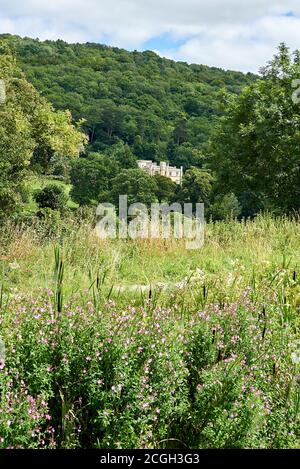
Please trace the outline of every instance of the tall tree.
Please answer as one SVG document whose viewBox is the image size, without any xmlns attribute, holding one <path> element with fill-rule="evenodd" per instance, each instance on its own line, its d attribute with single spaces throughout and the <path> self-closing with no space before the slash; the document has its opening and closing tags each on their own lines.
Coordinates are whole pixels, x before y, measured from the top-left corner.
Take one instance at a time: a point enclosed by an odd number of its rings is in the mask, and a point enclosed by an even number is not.
<svg viewBox="0 0 300 469">
<path fill-rule="evenodd" d="M 15 208 L 20 200 L 19 192 L 28 170 L 30 163 L 35 156 L 38 164 L 45 164 L 44 158 L 59 153 L 69 156 L 78 156 L 86 138 L 71 123 L 71 118 L 69 113 L 61 111 L 55 112 L 45 99 L 40 97 L 36 90 L 27 81 L 17 65 L 14 57 L 6 45 L 0 43 L 0 79 L 4 82 L 6 90 L 6 102 L 0 105 L 0 215 L 7 214 Z"/>
<path fill-rule="evenodd" d="M 213 161 L 213 167 L 218 176 L 218 191 L 222 193 L 234 192 L 241 202 L 245 200 L 248 210 L 254 210 L 249 205 L 249 199 L 258 208 L 262 207 L 282 213 L 300 209 L 300 104 L 293 97 L 295 80 L 299 79 L 298 51 L 293 57 L 285 45 L 281 44 L 276 55 L 261 71 L 261 79 L 244 89 L 240 95 L 235 98 L 231 97 L 227 100 L 226 113 L 222 120 L 212 145 Z"/>
<path fill-rule="evenodd" d="M 207 171 L 193 167 L 184 173 L 182 184 L 178 191 L 177 195 L 177 199 L 181 202 L 188 202 L 193 204 L 200 203 L 204 203 L 208 205 L 210 201 L 210 197 L 212 189 L 213 180 L 213 176 Z"/>
<path fill-rule="evenodd" d="M 155 179 L 144 171 L 139 169 L 128 169 L 126 170 L 122 170 L 111 182 L 111 189 L 109 193 L 109 200 L 118 207 L 119 199 L 119 195 L 128 195 L 128 205 L 138 202 L 149 205 L 153 202 L 157 201 L 156 193 L 158 188 Z"/>
</svg>

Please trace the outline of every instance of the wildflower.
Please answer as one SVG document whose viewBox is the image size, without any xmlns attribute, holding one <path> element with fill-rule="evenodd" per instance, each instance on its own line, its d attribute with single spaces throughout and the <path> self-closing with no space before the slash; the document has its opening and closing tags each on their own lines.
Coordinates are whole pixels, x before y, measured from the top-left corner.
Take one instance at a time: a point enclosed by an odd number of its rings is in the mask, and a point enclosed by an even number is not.
<svg viewBox="0 0 300 469">
<path fill-rule="evenodd" d="M 231 337 L 231 342 L 235 345 L 239 340 L 239 336 L 235 336 Z"/>
<path fill-rule="evenodd" d="M 16 270 L 20 269 L 20 265 L 15 261 L 14 262 L 9 264 L 9 268 L 12 270 Z"/>
</svg>

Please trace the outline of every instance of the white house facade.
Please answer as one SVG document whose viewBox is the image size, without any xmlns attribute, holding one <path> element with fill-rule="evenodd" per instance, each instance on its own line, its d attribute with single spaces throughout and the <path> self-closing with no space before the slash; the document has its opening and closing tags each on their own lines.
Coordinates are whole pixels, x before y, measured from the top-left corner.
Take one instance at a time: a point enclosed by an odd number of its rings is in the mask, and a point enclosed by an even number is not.
<svg viewBox="0 0 300 469">
<path fill-rule="evenodd" d="M 160 162 L 159 166 L 158 164 L 149 160 L 138 160 L 137 162 L 139 168 L 147 172 L 152 176 L 158 174 L 169 178 L 173 181 L 178 184 L 182 184 L 183 171 L 183 167 L 179 168 L 172 166 L 165 162 Z"/>
</svg>

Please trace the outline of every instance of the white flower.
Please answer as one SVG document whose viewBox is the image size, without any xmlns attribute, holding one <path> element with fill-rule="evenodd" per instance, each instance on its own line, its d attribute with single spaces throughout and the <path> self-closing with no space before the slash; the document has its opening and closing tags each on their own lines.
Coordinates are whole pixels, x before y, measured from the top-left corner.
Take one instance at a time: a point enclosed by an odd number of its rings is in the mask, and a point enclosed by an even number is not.
<svg viewBox="0 0 300 469">
<path fill-rule="evenodd" d="M 6 352 L 5 349 L 5 344 L 3 340 L 1 338 L 0 341 L 0 361 L 4 363 L 5 359 Z"/>
<path fill-rule="evenodd" d="M 20 265 L 15 261 L 14 262 L 9 264 L 9 268 L 12 270 L 16 270 L 20 269 Z"/>
</svg>

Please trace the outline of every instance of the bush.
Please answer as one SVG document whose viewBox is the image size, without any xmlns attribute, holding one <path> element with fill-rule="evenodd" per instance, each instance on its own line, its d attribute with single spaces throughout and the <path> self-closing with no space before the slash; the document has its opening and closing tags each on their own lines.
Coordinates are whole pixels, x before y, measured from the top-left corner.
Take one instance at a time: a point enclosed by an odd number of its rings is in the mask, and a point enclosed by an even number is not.
<svg viewBox="0 0 300 469">
<path fill-rule="evenodd" d="M 34 198 L 40 209 L 49 208 L 53 210 L 59 210 L 61 213 L 65 208 L 68 201 L 68 197 L 65 192 L 64 188 L 61 187 L 55 184 L 51 184 L 40 190 L 36 191 Z"/>
<path fill-rule="evenodd" d="M 216 197 L 215 201 L 209 209 L 208 213 L 210 217 L 214 220 L 227 220 L 234 219 L 239 217 L 241 213 L 241 206 L 237 198 L 234 193 L 231 193 L 223 195 L 225 196 L 220 195 Z"/>
</svg>

